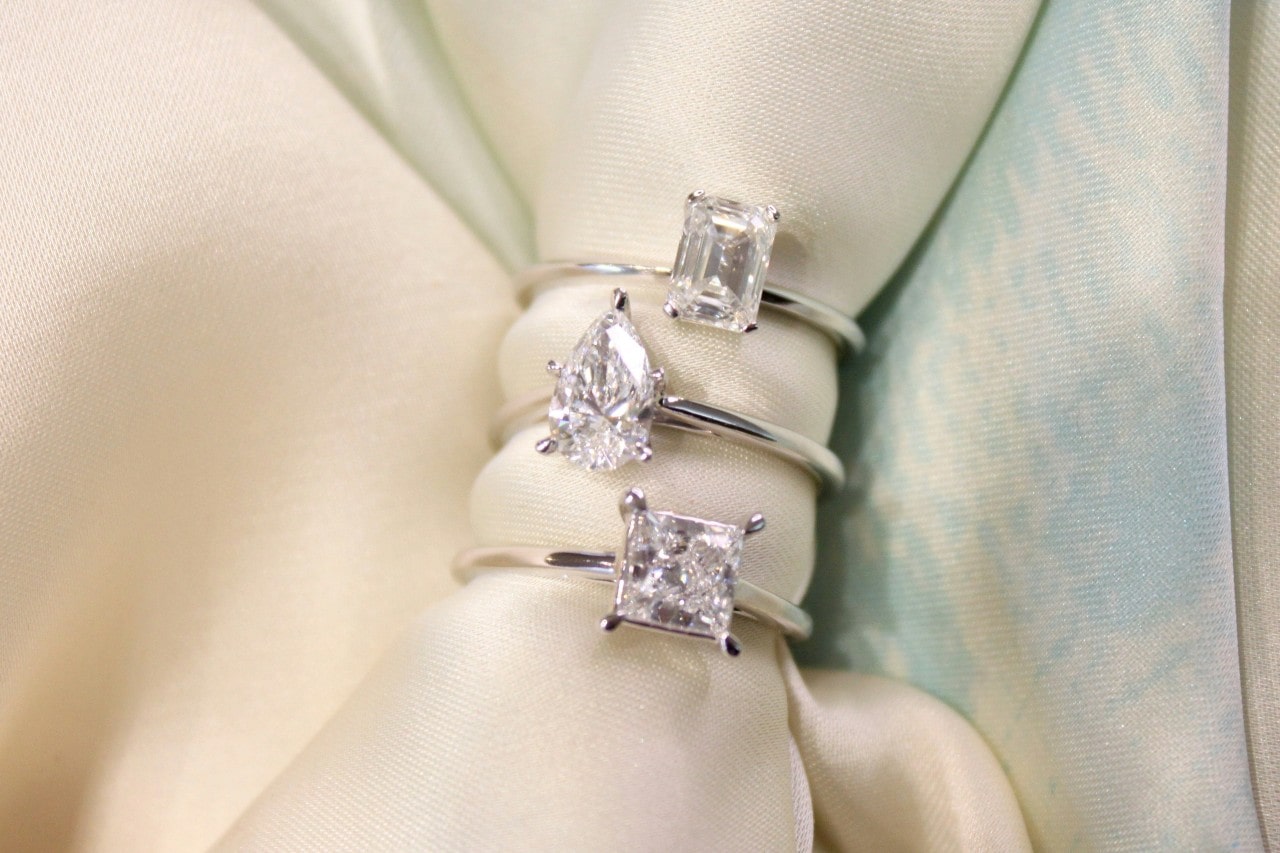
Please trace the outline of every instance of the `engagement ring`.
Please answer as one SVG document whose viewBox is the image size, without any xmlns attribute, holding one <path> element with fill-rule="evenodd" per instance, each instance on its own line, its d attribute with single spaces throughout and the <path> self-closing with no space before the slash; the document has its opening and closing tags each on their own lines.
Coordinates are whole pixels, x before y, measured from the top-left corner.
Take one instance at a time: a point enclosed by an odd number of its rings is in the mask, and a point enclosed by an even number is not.
<svg viewBox="0 0 1280 853">
<path fill-rule="evenodd" d="M 535 449 L 545 454 L 559 453 L 576 464 L 593 471 L 613 470 L 632 460 L 647 461 L 653 453 L 650 437 L 654 425 L 732 440 L 769 451 L 806 468 L 821 482 L 839 488 L 844 480 L 844 469 L 838 457 L 824 446 L 792 430 L 667 393 L 664 370 L 652 367 L 648 351 L 631 321 L 626 291 L 615 289 L 611 307 L 589 327 L 564 363 L 550 362 L 547 369 L 558 378 L 553 393 L 538 392 L 504 406 L 497 415 L 493 433 L 496 444 L 503 445 L 513 432 L 543 413 L 548 419 L 550 435 L 538 441 Z"/>
<path fill-rule="evenodd" d="M 772 205 L 744 204 L 696 191 L 687 198 L 682 236 L 673 267 L 601 262 L 554 261 L 529 267 L 516 277 L 519 296 L 526 302 L 548 283 L 567 277 L 605 275 L 642 276 L 668 280 L 668 295 L 663 309 L 673 318 L 736 332 L 755 331 L 761 305 L 803 320 L 831 337 L 841 351 L 862 349 L 866 339 L 855 322 L 835 309 L 797 292 L 766 283 L 766 272 L 781 213 Z"/>
<path fill-rule="evenodd" d="M 737 656 L 741 645 L 730 632 L 735 613 L 775 627 L 788 636 L 804 639 L 811 633 L 812 621 L 802 609 L 784 599 L 738 578 L 744 540 L 765 528 L 764 516 L 757 513 L 740 525 L 649 509 L 643 492 L 634 487 L 624 494 L 619 507 L 627 529 L 620 551 L 555 550 L 535 547 L 476 548 L 460 553 L 454 563 L 455 574 L 464 582 L 484 571 L 517 571 L 566 576 L 581 576 L 614 584 L 614 608 L 600 621 L 604 631 L 613 631 L 622 623 L 715 640 L 727 655 Z"/>
</svg>

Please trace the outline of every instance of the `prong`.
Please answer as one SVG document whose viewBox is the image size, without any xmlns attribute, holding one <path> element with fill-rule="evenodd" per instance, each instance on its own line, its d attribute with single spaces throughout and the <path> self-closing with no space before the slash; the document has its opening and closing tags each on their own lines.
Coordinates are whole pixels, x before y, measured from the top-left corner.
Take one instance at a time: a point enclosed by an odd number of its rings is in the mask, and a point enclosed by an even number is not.
<svg viewBox="0 0 1280 853">
<path fill-rule="evenodd" d="M 619 510 L 623 517 L 625 518 L 634 512 L 644 512 L 647 508 L 647 502 L 644 493 L 637 487 L 632 487 L 625 492 L 622 497 L 619 504 Z"/>
<path fill-rule="evenodd" d="M 674 319 L 679 319 L 679 314 L 678 309 L 669 301 L 663 303 L 663 311 L 670 317 Z"/>
<path fill-rule="evenodd" d="M 555 360 L 549 360 L 546 365 L 547 372 L 553 375 L 558 375 L 563 370 L 563 366 Z"/>
<path fill-rule="evenodd" d="M 653 455 L 653 450 L 650 444 L 645 444 L 639 449 L 637 458 L 641 463 L 650 461 Z"/>
<path fill-rule="evenodd" d="M 735 657 L 739 655 L 741 651 L 741 646 L 737 639 L 727 634 L 719 638 L 718 643 L 722 651 L 727 655 L 731 657 Z"/>
<path fill-rule="evenodd" d="M 780 211 L 773 205 L 768 205 L 765 210 L 767 215 L 775 222 L 780 221 L 781 217 Z"/>
<path fill-rule="evenodd" d="M 603 617 L 600 623 L 600 627 L 606 632 L 610 632 L 616 629 L 623 621 L 622 617 L 615 611 Z"/>
<path fill-rule="evenodd" d="M 705 195 L 705 190 L 697 189 L 689 194 L 687 198 L 689 202 L 695 202 L 704 197 Z"/>
<path fill-rule="evenodd" d="M 535 449 L 540 453 L 546 455 L 554 453 L 558 447 L 557 441 L 553 438 L 549 436 L 538 441 L 535 445 Z"/>
<path fill-rule="evenodd" d="M 651 371 L 650 376 L 655 385 L 658 394 L 660 397 L 665 385 L 665 369 L 660 367 Z"/>
<path fill-rule="evenodd" d="M 750 517 L 745 526 L 744 530 L 746 535 L 750 535 L 762 531 L 765 527 L 765 516 L 761 513 L 755 513 Z"/>
<path fill-rule="evenodd" d="M 615 288 L 613 292 L 612 303 L 614 309 L 623 312 L 626 316 L 630 317 L 629 299 L 626 290 L 622 288 Z"/>
<path fill-rule="evenodd" d="M 743 333 L 748 333 L 756 331 L 758 328 L 758 324 L 754 322 L 747 324 L 743 329 Z"/>
</svg>

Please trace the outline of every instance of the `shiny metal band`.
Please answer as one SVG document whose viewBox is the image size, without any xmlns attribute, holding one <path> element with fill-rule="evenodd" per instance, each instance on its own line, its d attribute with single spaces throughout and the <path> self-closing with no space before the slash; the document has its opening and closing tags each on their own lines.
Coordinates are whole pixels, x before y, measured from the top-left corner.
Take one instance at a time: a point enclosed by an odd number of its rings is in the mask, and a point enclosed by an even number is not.
<svg viewBox="0 0 1280 853">
<path fill-rule="evenodd" d="M 860 351 L 865 345 L 865 335 L 853 320 L 831 307 L 811 298 L 790 290 L 766 284 L 761 297 L 761 305 L 799 319 L 817 328 L 830 337 L 842 351 Z M 522 304 L 527 304 L 550 283 L 565 278 L 606 275 L 668 279 L 672 273 L 669 267 L 593 262 L 553 261 L 528 267 L 516 275 L 517 294 Z"/>
<path fill-rule="evenodd" d="M 654 424 L 697 434 L 722 438 L 770 452 L 805 468 L 825 487 L 838 490 L 844 485 L 845 473 L 841 460 L 831 450 L 815 441 L 787 428 L 679 397 L 663 395 L 659 400 L 654 412 Z M 500 409 L 494 419 L 490 437 L 494 446 L 501 447 L 519 430 L 545 419 L 551 396 L 546 392 L 536 392 L 509 403 Z"/>
<path fill-rule="evenodd" d="M 458 554 L 454 562 L 454 574 L 462 583 L 481 573 L 497 571 L 515 571 L 553 576 L 582 577 L 609 583 L 617 582 L 618 572 L 616 553 L 517 546 L 469 549 Z M 740 579 L 735 585 L 733 602 L 735 611 L 756 621 L 775 627 L 788 636 L 798 639 L 806 639 L 812 631 L 812 619 L 804 610 L 780 597 Z"/>
</svg>

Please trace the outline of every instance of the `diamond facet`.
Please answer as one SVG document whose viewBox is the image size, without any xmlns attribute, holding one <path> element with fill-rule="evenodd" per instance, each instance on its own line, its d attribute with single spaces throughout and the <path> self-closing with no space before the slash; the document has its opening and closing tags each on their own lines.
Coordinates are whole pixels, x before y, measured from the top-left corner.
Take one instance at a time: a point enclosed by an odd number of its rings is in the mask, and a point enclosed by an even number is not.
<svg viewBox="0 0 1280 853">
<path fill-rule="evenodd" d="M 667 306 L 680 319 L 738 332 L 750 331 L 757 317 L 771 250 L 777 227 L 777 210 L 769 206 L 745 204 L 694 192 L 688 199 L 682 237 L 671 275 Z"/>
<path fill-rule="evenodd" d="M 630 514 L 620 574 L 616 587 L 615 613 L 624 620 L 641 625 L 719 639 L 728 637 L 734 604 L 734 592 L 745 533 L 743 527 L 646 509 L 635 509 Z"/>
<path fill-rule="evenodd" d="M 650 371 L 647 351 L 624 310 L 613 309 L 606 312 L 591 325 L 576 345 L 567 362 L 561 368 L 549 411 L 551 438 L 556 449 L 572 462 L 591 470 L 612 470 L 631 460 L 648 456 L 649 440 L 658 393 L 657 381 Z"/>
</svg>

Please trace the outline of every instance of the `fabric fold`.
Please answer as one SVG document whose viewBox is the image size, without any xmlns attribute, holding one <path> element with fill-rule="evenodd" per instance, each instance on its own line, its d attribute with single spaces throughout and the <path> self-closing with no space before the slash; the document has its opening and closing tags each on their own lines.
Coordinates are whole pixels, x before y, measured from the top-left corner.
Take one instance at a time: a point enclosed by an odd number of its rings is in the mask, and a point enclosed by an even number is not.
<svg viewBox="0 0 1280 853">
<path fill-rule="evenodd" d="M 646 848 L 807 849 L 814 817 L 792 755 L 824 714 L 812 711 L 796 735 L 773 634 L 747 622 L 734 623 L 745 647 L 741 658 L 727 659 L 710 643 L 626 629 L 603 635 L 596 626 L 610 604 L 605 587 L 546 579 L 491 574 L 429 611 L 389 660 L 224 840 L 227 848 L 298 847 L 331 836 L 350 844 L 496 849 L 513 844 L 570 849 Z M 1035 5 L 994 17 L 967 5 L 910 4 L 883 11 L 830 2 L 770 10 L 749 21 L 674 2 L 612 8 L 596 37 L 611 49 L 594 51 L 542 165 L 535 208 L 541 258 L 669 263 L 678 239 L 683 198 L 692 188 L 780 206 L 784 224 L 770 269 L 776 280 L 852 313 L 862 307 L 912 245 L 965 161 L 1018 53 Z M 745 549 L 741 577 L 787 597 L 803 596 L 812 568 L 815 486 L 806 473 L 765 453 L 697 436 L 655 436 L 654 460 L 610 473 L 592 473 L 532 451 L 544 425 L 517 433 L 485 468 L 471 493 L 471 520 L 478 544 L 613 548 L 621 537 L 616 501 L 627 486 L 642 485 L 653 507 L 730 521 L 763 511 L 769 525 Z M 677 391 L 826 440 L 835 406 L 835 353 L 819 332 L 765 316 L 758 332 L 744 337 L 673 322 L 661 312 L 662 288 L 638 283 L 631 286 L 633 320 Z M 565 355 L 621 282 L 604 279 L 562 285 L 539 296 L 511 329 L 500 351 L 500 378 L 509 398 L 551 386 L 543 365 Z M 1001 830 L 992 837 L 1018 838 L 1021 818 L 1007 791 L 971 799 L 967 788 L 963 806 Z M 697 43 L 741 59 L 725 69 L 736 85 L 713 83 L 680 52 Z M 913 40 L 914 56 L 884 48 L 905 29 Z M 925 833 L 944 846 L 966 834 L 951 827 Z M 961 723 L 954 716 L 934 735 L 948 741 Z M 475 91 L 463 56 L 457 69 L 464 88 Z M 771 57 L 804 53 L 805 63 L 777 64 Z M 920 96 L 905 107 L 896 97 L 905 89 Z"/>
<path fill-rule="evenodd" d="M 23 118 L 17 155 L 5 154 L 3 223 L 22 248 L 17 275 L 4 278 L 6 364 L 24 365 L 6 389 L 5 483 L 21 500 L 5 507 L 6 607 L 0 750 L 0 808 L 30 847 L 49 837 L 80 848 L 203 847 L 224 831 L 226 848 L 608 846 L 804 849 L 816 830 L 807 797 L 825 805 L 845 789 L 795 762 L 826 715 L 808 711 L 797 729 L 775 635 L 747 621 L 737 626 L 745 652 L 730 660 L 708 643 L 596 627 L 608 599 L 590 584 L 492 575 L 451 594 L 448 558 L 463 542 L 613 545 L 621 487 L 641 484 L 659 507 L 734 519 L 763 510 L 770 526 L 749 548 L 742 577 L 793 599 L 803 595 L 811 576 L 815 487 L 806 474 L 764 454 L 693 436 L 672 438 L 648 466 L 597 477 L 532 452 L 532 429 L 516 436 L 484 467 L 486 426 L 501 397 L 548 381 L 536 373 L 601 309 L 611 281 L 564 288 L 540 297 L 498 346 L 516 307 L 490 245 L 509 263 L 523 254 L 505 167 L 534 210 L 539 256 L 668 262 L 676 246 L 681 198 L 693 188 L 779 205 L 786 224 L 773 258 L 776 279 L 852 314 L 863 307 L 914 244 L 970 152 L 1016 59 L 1036 4 L 913 2 L 863 7 L 830 1 L 739 9 L 670 2 L 608 6 L 583 30 L 582 71 L 550 74 L 537 143 L 488 159 L 474 128 L 442 127 L 438 149 L 423 143 L 421 112 L 394 133 L 397 101 L 351 94 L 384 83 L 376 73 L 342 77 L 345 102 L 300 51 L 377 59 L 394 30 L 363 20 L 344 37 L 376 44 L 289 43 L 264 15 L 241 3 L 207 7 L 14 7 L 0 31 L 31 34 L 0 68 Z M 836 362 L 817 333 L 774 319 L 746 338 L 674 324 L 659 311 L 660 290 L 636 288 L 636 320 L 682 388 L 824 441 L 835 409 Z M 449 52 L 458 83 L 411 90 L 452 93 L 434 121 L 460 123 L 485 74 L 519 75 L 500 55 Z M 506 29 L 503 38 L 541 39 L 508 56 L 552 65 L 561 49 L 551 28 Z M 1021 820 L 1003 795 L 965 805 L 1003 828 Z M 416 172 L 358 115 L 357 105 L 395 141 Z M 500 98 L 482 109 L 489 129 L 502 114 Z M 61 742 L 75 760 L 45 761 Z M 448 26 L 468 32 L 460 7 Z M 941 730 L 972 745 L 950 720 Z M 434 58 L 414 74 L 443 73 Z"/>
<path fill-rule="evenodd" d="M 822 849 L 892 851 L 1010 851 L 1032 849 L 1009 780 L 988 747 L 959 714 L 928 695 L 889 679 L 834 670 L 799 670 L 784 651 L 782 665 L 787 684 L 792 728 L 812 791 L 816 836 Z"/>
</svg>

